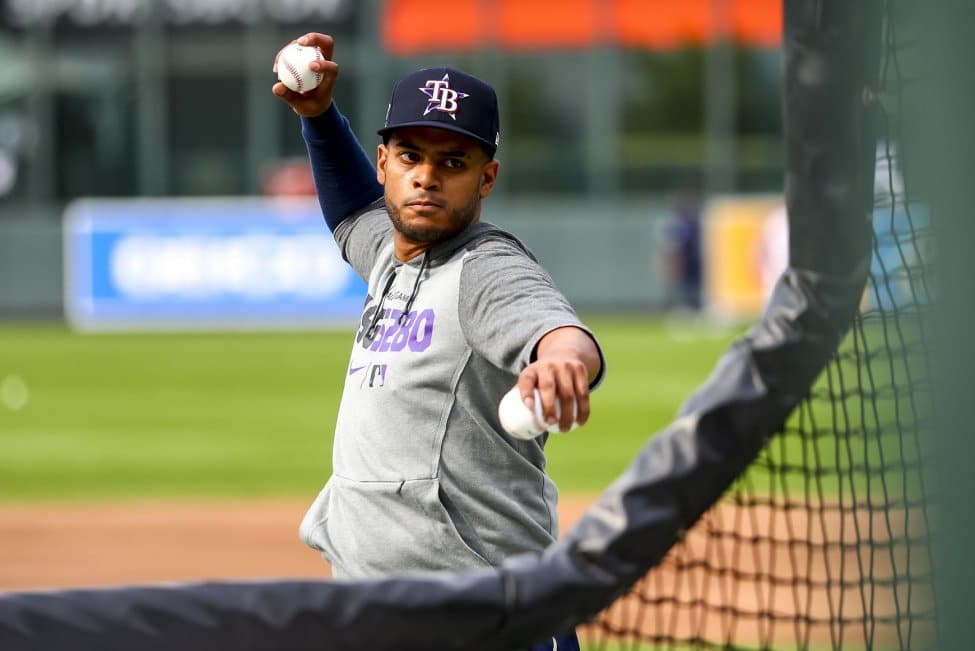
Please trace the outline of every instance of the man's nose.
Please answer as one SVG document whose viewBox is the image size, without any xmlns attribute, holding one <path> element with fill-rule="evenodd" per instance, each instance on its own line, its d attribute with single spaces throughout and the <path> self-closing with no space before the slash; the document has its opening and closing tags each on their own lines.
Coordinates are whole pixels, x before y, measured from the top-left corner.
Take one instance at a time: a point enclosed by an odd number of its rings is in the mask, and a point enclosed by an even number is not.
<svg viewBox="0 0 975 651">
<path fill-rule="evenodd" d="M 418 165 L 414 168 L 413 185 L 415 189 L 434 190 L 439 189 L 439 179 L 437 175 L 435 165 L 431 163 L 423 163 Z"/>
</svg>

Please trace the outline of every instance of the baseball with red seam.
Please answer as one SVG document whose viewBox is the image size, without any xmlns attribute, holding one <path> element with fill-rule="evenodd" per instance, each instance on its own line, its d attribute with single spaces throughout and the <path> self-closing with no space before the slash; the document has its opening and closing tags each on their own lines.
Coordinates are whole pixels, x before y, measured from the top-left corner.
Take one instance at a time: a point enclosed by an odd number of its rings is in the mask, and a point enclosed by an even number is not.
<svg viewBox="0 0 975 651">
<path fill-rule="evenodd" d="M 558 423 L 551 425 L 546 424 L 542 410 L 541 397 L 538 389 L 534 388 L 534 409 L 529 409 L 522 399 L 519 388 L 515 386 L 505 394 L 499 404 L 498 414 L 502 427 L 513 437 L 525 440 L 530 440 L 545 432 L 555 433 L 560 431 Z M 555 402 L 556 418 L 561 416 L 560 402 Z M 576 420 L 576 414 L 573 414 L 573 422 L 569 431 L 579 426 Z M 573 411 L 577 410 L 576 404 Z"/>
<path fill-rule="evenodd" d="M 315 60 L 324 61 L 324 56 L 318 47 L 308 46 L 303 46 L 297 43 L 291 43 L 280 51 L 277 63 L 277 74 L 280 81 L 292 91 L 303 93 L 314 89 L 320 84 L 323 78 L 322 73 L 313 71 L 309 68 L 309 64 Z"/>
</svg>

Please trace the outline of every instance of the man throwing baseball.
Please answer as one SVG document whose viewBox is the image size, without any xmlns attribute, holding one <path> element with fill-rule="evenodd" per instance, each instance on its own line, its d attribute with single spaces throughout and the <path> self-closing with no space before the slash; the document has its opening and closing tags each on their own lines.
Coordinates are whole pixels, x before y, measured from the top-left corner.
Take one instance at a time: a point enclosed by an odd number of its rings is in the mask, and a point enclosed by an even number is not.
<svg viewBox="0 0 975 651">
<path fill-rule="evenodd" d="M 308 33 L 297 42 L 320 48 L 325 58 L 310 65 L 324 76 L 319 87 L 300 95 L 277 82 L 272 91 L 299 115 L 324 218 L 347 262 L 368 282 L 368 294 L 352 347 L 335 433 L 332 475 L 302 521 L 300 537 L 330 562 L 336 578 L 363 578 L 387 574 L 493 566 L 516 554 L 540 552 L 557 538 L 556 487 L 545 472 L 545 435 L 523 441 L 502 430 L 497 411 L 499 400 L 515 383 L 530 408 L 537 387 L 546 421 L 564 431 L 590 417 L 589 393 L 603 378 L 604 360 L 596 340 L 525 246 L 511 234 L 480 220 L 481 202 L 489 196 L 498 176 L 499 116 L 495 91 L 481 80 L 449 67 L 421 70 L 405 76 L 394 87 L 374 168 L 332 98 L 338 70 L 330 36 Z"/>
</svg>

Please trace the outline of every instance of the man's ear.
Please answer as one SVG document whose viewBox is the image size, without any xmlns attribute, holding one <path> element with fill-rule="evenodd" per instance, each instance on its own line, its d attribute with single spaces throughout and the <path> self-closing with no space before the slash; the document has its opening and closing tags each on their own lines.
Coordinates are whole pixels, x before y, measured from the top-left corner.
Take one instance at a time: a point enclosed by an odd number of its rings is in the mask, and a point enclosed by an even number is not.
<svg viewBox="0 0 975 651">
<path fill-rule="evenodd" d="M 377 154 L 376 177 L 378 182 L 382 185 L 384 185 L 386 176 L 385 168 L 388 154 L 388 148 L 383 144 L 379 144 L 377 148 Z"/>
<path fill-rule="evenodd" d="M 498 176 L 499 168 L 499 162 L 495 159 L 491 159 L 484 167 L 482 171 L 482 177 L 480 189 L 480 198 L 483 199 L 489 196 L 492 191 Z"/>
</svg>

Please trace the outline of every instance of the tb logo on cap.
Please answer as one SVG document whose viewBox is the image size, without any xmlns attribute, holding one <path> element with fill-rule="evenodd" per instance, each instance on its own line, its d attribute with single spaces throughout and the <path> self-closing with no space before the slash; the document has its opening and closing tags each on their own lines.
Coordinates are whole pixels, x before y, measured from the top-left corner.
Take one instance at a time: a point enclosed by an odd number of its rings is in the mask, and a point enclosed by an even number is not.
<svg viewBox="0 0 975 651">
<path fill-rule="evenodd" d="M 445 74 L 441 80 L 427 80 L 425 87 L 418 88 L 429 98 L 428 104 L 423 114 L 424 116 L 435 110 L 448 113 L 452 119 L 456 120 L 455 114 L 459 107 L 458 100 L 468 97 L 470 95 L 450 88 L 449 75 Z"/>
</svg>

